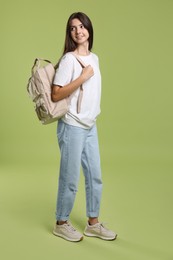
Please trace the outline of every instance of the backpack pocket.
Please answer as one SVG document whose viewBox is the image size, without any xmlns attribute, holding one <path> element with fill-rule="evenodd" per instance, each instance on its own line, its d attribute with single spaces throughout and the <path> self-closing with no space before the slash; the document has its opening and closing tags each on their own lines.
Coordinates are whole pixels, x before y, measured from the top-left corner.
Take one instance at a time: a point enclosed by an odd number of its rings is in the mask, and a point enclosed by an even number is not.
<svg viewBox="0 0 173 260">
<path fill-rule="evenodd" d="M 35 110 L 39 119 L 39 120 L 43 120 L 47 118 L 49 113 L 47 109 L 47 107 L 44 101 L 45 100 L 41 98 L 37 101 L 36 105 Z"/>
</svg>

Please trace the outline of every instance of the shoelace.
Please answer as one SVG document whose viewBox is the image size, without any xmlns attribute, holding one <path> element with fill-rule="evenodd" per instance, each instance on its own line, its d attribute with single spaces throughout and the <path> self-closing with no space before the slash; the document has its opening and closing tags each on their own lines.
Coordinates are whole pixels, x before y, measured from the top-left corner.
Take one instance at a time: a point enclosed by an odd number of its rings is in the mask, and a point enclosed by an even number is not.
<svg viewBox="0 0 173 260">
<path fill-rule="evenodd" d="M 109 229 L 106 227 L 107 223 L 100 223 L 99 227 L 100 225 L 100 232 L 106 230 L 108 231 Z"/>
<path fill-rule="evenodd" d="M 67 225 L 69 230 L 73 232 L 73 231 L 77 231 L 76 230 L 71 224 L 72 223 L 67 222 L 67 224 L 65 225 Z"/>
</svg>

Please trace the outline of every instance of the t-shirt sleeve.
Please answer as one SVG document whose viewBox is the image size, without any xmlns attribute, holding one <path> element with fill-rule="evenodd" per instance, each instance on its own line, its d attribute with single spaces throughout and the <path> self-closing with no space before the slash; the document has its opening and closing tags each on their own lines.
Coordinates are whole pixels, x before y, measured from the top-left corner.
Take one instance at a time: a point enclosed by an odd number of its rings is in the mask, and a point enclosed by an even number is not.
<svg viewBox="0 0 173 260">
<path fill-rule="evenodd" d="M 55 76 L 53 82 L 54 85 L 62 86 L 62 87 L 72 81 L 73 71 L 74 61 L 71 55 L 64 55 L 61 60 L 57 69 L 55 73 Z"/>
</svg>

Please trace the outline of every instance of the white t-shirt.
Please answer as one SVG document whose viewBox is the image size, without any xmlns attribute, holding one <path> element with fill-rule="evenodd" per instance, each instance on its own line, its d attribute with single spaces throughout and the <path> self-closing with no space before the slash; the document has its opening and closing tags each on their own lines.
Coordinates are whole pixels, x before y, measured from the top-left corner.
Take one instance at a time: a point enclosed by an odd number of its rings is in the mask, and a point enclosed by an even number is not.
<svg viewBox="0 0 173 260">
<path fill-rule="evenodd" d="M 83 94 L 80 113 L 77 113 L 77 104 L 79 92 L 79 88 L 70 95 L 69 100 L 69 112 L 61 119 L 66 123 L 74 126 L 78 126 L 84 128 L 89 128 L 93 126 L 96 120 L 96 119 L 100 112 L 101 88 L 101 77 L 99 68 L 99 64 L 98 57 L 93 53 L 91 53 L 87 56 L 78 56 L 83 61 L 85 65 L 91 65 L 94 71 L 94 75 L 89 79 L 83 83 Z M 58 68 L 56 71 L 53 84 L 55 85 L 64 86 L 79 77 L 82 71 L 82 67 L 71 52 L 65 54 L 61 60 Z"/>
</svg>

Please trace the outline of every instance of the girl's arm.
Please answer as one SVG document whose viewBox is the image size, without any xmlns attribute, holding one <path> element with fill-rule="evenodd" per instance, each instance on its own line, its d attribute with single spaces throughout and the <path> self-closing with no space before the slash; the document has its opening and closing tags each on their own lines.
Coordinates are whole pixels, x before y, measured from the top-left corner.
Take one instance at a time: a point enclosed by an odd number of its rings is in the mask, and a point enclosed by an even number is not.
<svg viewBox="0 0 173 260">
<path fill-rule="evenodd" d="M 83 69 L 81 74 L 78 78 L 66 85 L 62 87 L 57 85 L 53 85 L 52 88 L 51 94 L 51 98 L 53 102 L 56 102 L 67 97 L 73 93 L 76 90 L 87 80 L 94 75 L 94 73 L 93 68 L 89 65 L 84 68 Z"/>
</svg>

